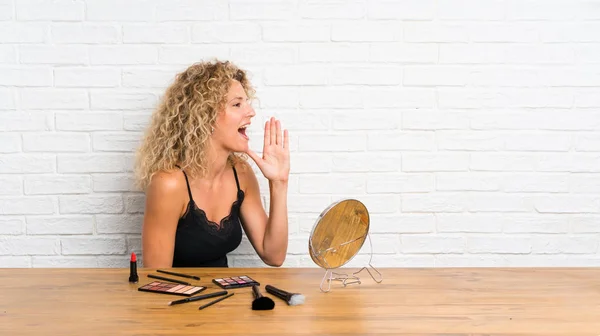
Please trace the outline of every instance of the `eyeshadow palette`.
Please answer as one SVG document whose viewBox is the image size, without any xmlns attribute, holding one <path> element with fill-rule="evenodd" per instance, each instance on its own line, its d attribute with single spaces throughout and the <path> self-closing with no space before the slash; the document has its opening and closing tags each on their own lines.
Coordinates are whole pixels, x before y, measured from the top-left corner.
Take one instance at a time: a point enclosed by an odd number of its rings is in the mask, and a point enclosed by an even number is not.
<svg viewBox="0 0 600 336">
<path fill-rule="evenodd" d="M 216 278 L 211 281 L 216 284 L 220 287 L 224 289 L 229 289 L 245 287 L 250 287 L 254 285 L 260 285 L 260 283 L 245 275 L 241 275 L 243 276 L 238 276 L 222 278 Z"/>
<path fill-rule="evenodd" d="M 202 291 L 207 288 L 203 286 L 197 286 L 185 285 L 174 283 L 170 283 L 159 281 L 155 281 L 138 288 L 139 291 L 167 294 L 185 296 L 191 296 Z"/>
</svg>

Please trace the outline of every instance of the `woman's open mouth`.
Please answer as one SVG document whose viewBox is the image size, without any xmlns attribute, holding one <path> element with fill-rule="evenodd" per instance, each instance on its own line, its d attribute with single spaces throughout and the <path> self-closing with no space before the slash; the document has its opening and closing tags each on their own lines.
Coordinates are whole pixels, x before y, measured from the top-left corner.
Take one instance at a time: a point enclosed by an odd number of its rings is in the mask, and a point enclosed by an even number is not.
<svg viewBox="0 0 600 336">
<path fill-rule="evenodd" d="M 248 135 L 247 137 L 246 131 L 247 125 L 246 125 L 244 126 L 243 126 L 239 128 L 238 127 L 238 132 L 244 139 L 249 140 Z"/>
</svg>

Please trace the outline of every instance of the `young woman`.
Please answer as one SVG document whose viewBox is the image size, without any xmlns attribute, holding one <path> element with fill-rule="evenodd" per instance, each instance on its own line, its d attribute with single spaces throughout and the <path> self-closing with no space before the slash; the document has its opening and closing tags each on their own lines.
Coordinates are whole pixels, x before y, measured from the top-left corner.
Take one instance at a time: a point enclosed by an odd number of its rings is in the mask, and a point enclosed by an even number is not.
<svg viewBox="0 0 600 336">
<path fill-rule="evenodd" d="M 245 72 L 230 62 L 216 61 L 196 63 L 177 75 L 173 84 L 167 89 L 159 107 L 155 110 L 137 157 L 136 174 L 139 186 L 147 193 L 142 236 L 143 262 L 145 267 L 154 268 L 183 267 L 228 267 L 227 254 L 238 247 L 242 238 L 242 228 L 256 252 L 266 265 L 281 266 L 286 257 L 288 242 L 287 194 L 290 164 L 289 153 L 289 136 L 287 130 L 282 132 L 280 121 L 272 118 L 265 123 L 262 157 L 250 149 L 246 130 L 255 114 L 250 102 L 255 92 Z M 257 178 L 246 160 L 246 154 L 253 160 L 269 183 L 270 206 L 268 216 L 262 205 Z"/>
</svg>

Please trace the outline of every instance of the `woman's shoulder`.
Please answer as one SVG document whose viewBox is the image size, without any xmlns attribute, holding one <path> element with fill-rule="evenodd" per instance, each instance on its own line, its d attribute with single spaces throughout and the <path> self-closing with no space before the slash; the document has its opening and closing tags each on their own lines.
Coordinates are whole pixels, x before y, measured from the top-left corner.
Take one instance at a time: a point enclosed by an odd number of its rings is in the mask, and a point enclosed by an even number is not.
<svg viewBox="0 0 600 336">
<path fill-rule="evenodd" d="M 159 171 L 154 173 L 146 190 L 146 211 L 154 216 L 158 216 L 157 213 L 162 215 L 167 214 L 180 217 L 185 212 L 187 195 L 185 178 L 181 170 L 174 169 L 172 170 Z"/>
<path fill-rule="evenodd" d="M 157 192 L 164 196 L 176 195 L 186 188 L 186 183 L 185 178 L 181 170 L 177 169 L 172 169 L 166 170 L 157 171 L 153 176 L 148 187 L 148 191 Z"/>
</svg>

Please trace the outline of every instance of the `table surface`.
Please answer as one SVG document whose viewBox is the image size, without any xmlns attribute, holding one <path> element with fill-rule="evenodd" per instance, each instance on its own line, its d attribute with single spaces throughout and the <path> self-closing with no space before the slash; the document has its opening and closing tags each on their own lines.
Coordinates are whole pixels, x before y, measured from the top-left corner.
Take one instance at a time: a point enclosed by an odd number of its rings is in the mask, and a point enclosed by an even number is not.
<svg viewBox="0 0 600 336">
<path fill-rule="evenodd" d="M 171 306 L 169 302 L 184 297 L 137 291 L 138 287 L 153 281 L 147 274 L 169 276 L 150 269 L 139 269 L 140 283 L 128 283 L 129 269 L 31 269 L 0 269 L 0 335 L 197 335 L 201 334 L 260 335 L 304 334 L 318 335 L 347 334 L 368 335 L 382 333 L 401 335 L 479 334 L 500 335 L 600 335 L 600 268 L 389 268 L 379 269 L 383 277 L 382 283 L 375 282 L 364 269 L 359 275 L 362 283 L 344 286 L 341 282 L 333 281 L 330 292 L 322 292 L 319 287 L 325 271 L 318 268 L 240 268 L 218 269 L 170 269 L 200 276 L 200 281 L 189 279 L 192 284 L 209 287 L 202 294 L 222 290 L 210 281 L 214 278 L 247 274 L 261 283 L 261 293 L 275 300 L 275 309 L 267 311 L 253 311 L 250 306 L 254 297 L 250 288 L 232 289 L 235 295 L 203 310 L 197 308 L 212 299 Z M 267 284 L 306 296 L 303 305 L 291 306 L 267 293 L 263 287 Z M 359 269 L 340 269 L 336 271 L 351 275 Z"/>
</svg>

